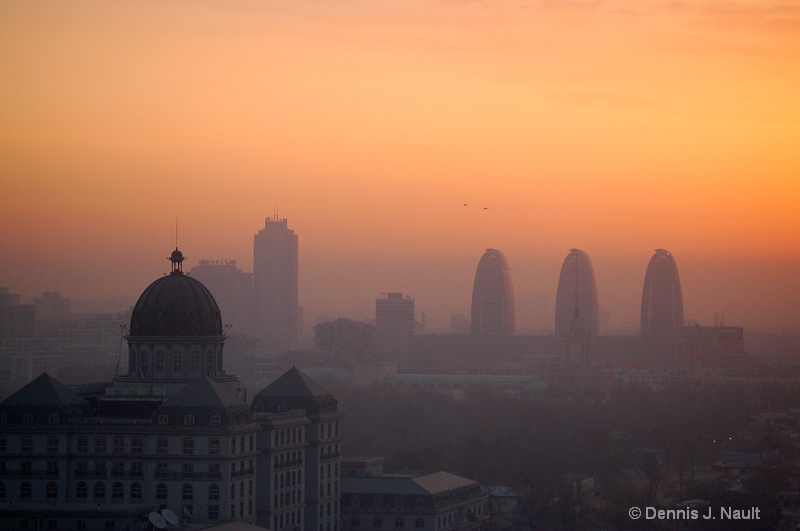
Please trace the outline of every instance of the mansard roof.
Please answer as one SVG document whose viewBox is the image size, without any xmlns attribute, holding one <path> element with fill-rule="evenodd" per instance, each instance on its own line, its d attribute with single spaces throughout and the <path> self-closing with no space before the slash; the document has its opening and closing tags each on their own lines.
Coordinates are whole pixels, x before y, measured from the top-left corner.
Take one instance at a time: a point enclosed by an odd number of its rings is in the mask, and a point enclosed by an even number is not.
<svg viewBox="0 0 800 531">
<path fill-rule="evenodd" d="M 337 412 L 337 402 L 331 393 L 319 384 L 295 367 L 293 367 L 253 397 L 252 407 L 253 411 L 273 413 L 285 411 L 291 409 L 305 409 L 309 414 L 332 413 Z"/>
<path fill-rule="evenodd" d="M 234 396 L 216 382 L 204 374 L 187 385 L 182 389 L 169 398 L 162 404 L 161 408 L 173 408 L 222 409 L 222 410 L 234 407 L 247 407 L 238 397 Z"/>
<path fill-rule="evenodd" d="M 12 406 L 41 407 L 62 408 L 72 406 L 89 406 L 88 402 L 66 386 L 45 372 L 0 403 L 0 407 Z"/>
</svg>

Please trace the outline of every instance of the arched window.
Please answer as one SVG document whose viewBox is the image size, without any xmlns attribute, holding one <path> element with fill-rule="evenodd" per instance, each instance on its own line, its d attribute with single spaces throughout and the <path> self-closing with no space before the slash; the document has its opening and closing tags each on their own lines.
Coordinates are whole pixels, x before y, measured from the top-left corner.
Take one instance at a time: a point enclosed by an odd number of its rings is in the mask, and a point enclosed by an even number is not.
<svg viewBox="0 0 800 531">
<path fill-rule="evenodd" d="M 219 500 L 220 491 L 219 490 L 219 486 L 216 484 L 212 484 L 209 486 L 208 493 L 208 500 L 210 501 L 214 501 Z"/>
<path fill-rule="evenodd" d="M 30 499 L 32 495 L 32 488 L 30 482 L 22 482 L 20 485 L 20 499 Z"/>
<path fill-rule="evenodd" d="M 124 488 L 121 482 L 115 482 L 112 487 L 112 499 L 115 501 L 121 501 L 124 497 Z"/>
<path fill-rule="evenodd" d="M 97 482 L 95 485 L 94 490 L 94 497 L 97 499 L 104 499 L 105 497 L 105 484 L 101 482 Z"/>
<path fill-rule="evenodd" d="M 184 416 L 184 424 L 187 425 L 194 425 L 195 423 L 195 417 L 193 414 L 189 414 Z"/>
<path fill-rule="evenodd" d="M 140 483 L 136 482 L 131 485 L 131 489 L 130 493 L 131 499 L 141 499 L 142 497 L 142 486 Z"/>
<path fill-rule="evenodd" d="M 88 490 L 87 485 L 85 482 L 79 482 L 76 486 L 76 498 L 81 499 L 87 498 L 88 494 Z"/>
<path fill-rule="evenodd" d="M 166 500 L 167 498 L 167 485 L 163 483 L 159 483 L 156 487 L 156 499 L 159 500 Z"/>
<path fill-rule="evenodd" d="M 220 415 L 216 414 L 210 417 L 210 425 L 215 426 L 219 426 L 221 422 L 221 418 Z"/>
<path fill-rule="evenodd" d="M 49 414 L 48 419 L 48 423 L 53 424 L 58 424 L 59 420 L 59 414 L 55 412 Z"/>
<path fill-rule="evenodd" d="M 187 483 L 183 485 L 182 494 L 183 500 L 192 500 L 193 498 L 193 489 L 192 485 Z"/>
<path fill-rule="evenodd" d="M 158 424 L 161 425 L 165 425 L 169 424 L 169 415 L 165 414 L 160 414 L 158 417 Z"/>
</svg>

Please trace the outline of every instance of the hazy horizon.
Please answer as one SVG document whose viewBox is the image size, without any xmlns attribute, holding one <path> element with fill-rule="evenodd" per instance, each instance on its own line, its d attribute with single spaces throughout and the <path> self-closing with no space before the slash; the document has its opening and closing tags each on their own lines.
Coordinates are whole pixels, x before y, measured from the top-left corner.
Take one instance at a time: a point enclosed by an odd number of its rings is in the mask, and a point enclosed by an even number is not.
<svg viewBox="0 0 800 531">
<path fill-rule="evenodd" d="M 2 4 L 0 136 L 0 171 L 5 201 L 0 216 L 0 285 L 28 297 L 55 290 L 74 300 L 137 296 L 152 281 L 169 270 L 168 254 L 175 246 L 175 221 L 187 271 L 202 259 L 235 259 L 242 270 L 251 272 L 253 236 L 277 207 L 300 238 L 300 299 L 307 329 L 319 316 L 371 318 L 379 293 L 400 291 L 415 298 L 418 320 L 425 310 L 428 328 L 445 329 L 453 312 L 468 315 L 475 268 L 485 248 L 499 248 L 508 258 L 515 290 L 518 334 L 552 332 L 558 272 L 570 248 L 586 250 L 594 265 L 601 311 L 601 332 L 637 329 L 646 264 L 657 247 L 672 252 L 680 272 L 686 319 L 712 325 L 716 312 L 748 331 L 800 329 L 800 150 L 796 149 L 800 120 L 800 8 L 775 1 L 636 2 L 609 1 L 363 2 L 237 2 L 224 3 L 6 2 Z"/>
</svg>

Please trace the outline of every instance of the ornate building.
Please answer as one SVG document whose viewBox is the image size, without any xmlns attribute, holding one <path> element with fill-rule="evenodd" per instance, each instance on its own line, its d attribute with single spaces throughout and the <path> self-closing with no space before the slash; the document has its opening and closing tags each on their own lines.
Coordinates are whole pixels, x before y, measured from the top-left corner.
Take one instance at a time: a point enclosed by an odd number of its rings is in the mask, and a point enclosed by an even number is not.
<svg viewBox="0 0 800 531">
<path fill-rule="evenodd" d="M 86 386 L 72 390 L 44 373 L 0 404 L 0 505 L 0 529 L 119 529 L 139 529 L 141 510 L 154 507 L 167 508 L 190 521 L 240 520 L 252 523 L 256 520 L 256 469 L 258 424 L 254 422 L 236 376 L 225 374 L 223 359 L 224 336 L 220 313 L 212 294 L 198 281 L 182 273 L 183 255 L 177 249 L 171 254 L 172 272 L 147 286 L 133 309 L 128 337 L 128 374 L 115 377 L 111 386 Z"/>
</svg>

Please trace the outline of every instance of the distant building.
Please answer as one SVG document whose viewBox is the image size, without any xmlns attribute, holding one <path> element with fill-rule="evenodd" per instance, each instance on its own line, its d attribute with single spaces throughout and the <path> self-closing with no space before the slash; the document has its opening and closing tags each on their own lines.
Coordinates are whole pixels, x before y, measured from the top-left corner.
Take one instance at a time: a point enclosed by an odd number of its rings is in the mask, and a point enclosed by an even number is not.
<svg viewBox="0 0 800 531">
<path fill-rule="evenodd" d="M 0 288 L 0 340 L 8 338 L 29 338 L 34 336 L 36 324 L 36 306 L 21 303 L 21 294 L 10 293 L 9 288 Z"/>
<path fill-rule="evenodd" d="M 224 325 L 231 325 L 228 335 L 241 336 L 254 336 L 253 307 L 253 274 L 243 272 L 238 268 L 235 260 L 200 260 L 199 265 L 194 267 L 190 271 L 190 275 L 199 280 L 214 294 L 222 314 L 225 318 Z"/>
<path fill-rule="evenodd" d="M 706 365 L 725 365 L 729 363 L 741 361 L 746 355 L 744 348 L 744 332 L 742 327 L 726 326 L 706 326 L 695 325 L 684 327 L 680 338 L 676 341 L 675 356 L 675 361 L 685 366 Z"/>
<path fill-rule="evenodd" d="M 672 255 L 667 250 L 657 249 L 649 262 L 646 272 L 642 297 L 641 314 L 641 336 L 643 352 L 647 355 L 656 355 L 663 356 L 672 354 L 674 350 L 676 341 L 681 335 L 683 331 L 683 304 L 680 280 L 676 263 Z"/>
<path fill-rule="evenodd" d="M 314 348 L 328 354 L 344 356 L 349 359 L 370 357 L 373 353 L 375 340 L 375 327 L 363 322 L 345 318 L 340 318 L 333 321 L 327 321 L 314 326 Z"/>
<path fill-rule="evenodd" d="M 302 312 L 298 302 L 298 236 L 288 226 L 287 219 L 278 219 L 277 217 L 265 219 L 265 227 L 254 236 L 254 253 L 253 274 L 255 329 L 262 343 L 262 350 L 279 353 L 297 348 L 302 328 Z"/>
<path fill-rule="evenodd" d="M 373 458 L 361 458 L 361 466 L 354 457 L 347 460 L 347 474 L 341 478 L 342 489 L 341 518 L 342 530 L 380 529 L 475 530 L 484 529 L 488 523 L 490 515 L 488 497 L 477 482 L 446 472 L 407 476 L 382 474 L 382 463 Z"/>
<path fill-rule="evenodd" d="M 382 345 L 387 356 L 391 358 L 396 358 L 407 354 L 409 344 L 415 333 L 415 303 L 414 299 L 401 293 L 387 293 L 383 297 L 376 299 L 375 322 L 375 331 L 378 342 Z"/>
<path fill-rule="evenodd" d="M 476 272 L 473 286 L 471 312 L 471 333 L 476 336 L 493 337 L 501 337 L 514 335 L 515 329 L 515 308 L 513 288 L 510 271 L 506 258 L 501 251 L 493 249 L 487 249 L 480 260 Z"/>
<path fill-rule="evenodd" d="M 43 327 L 48 328 L 57 326 L 67 319 L 70 309 L 70 300 L 62 296 L 61 292 L 43 292 L 41 296 L 34 299 L 34 305 L 36 308 L 36 318 L 38 327 Z"/>
<path fill-rule="evenodd" d="M 572 248 L 564 261 L 561 269 L 556 298 L 555 333 L 562 345 L 562 354 L 568 362 L 588 363 L 592 351 L 593 339 L 598 336 L 599 326 L 599 311 L 597 291 L 593 268 L 588 255 L 583 251 Z"/>
</svg>

